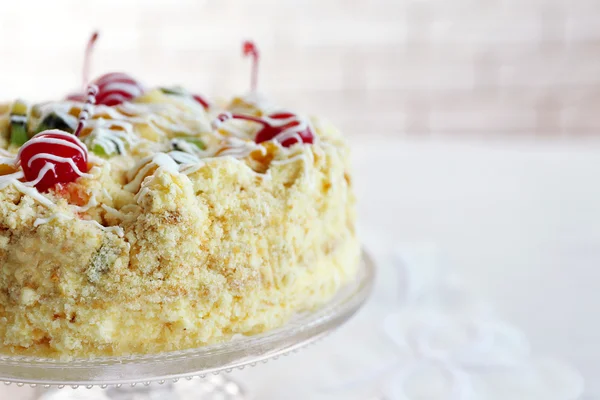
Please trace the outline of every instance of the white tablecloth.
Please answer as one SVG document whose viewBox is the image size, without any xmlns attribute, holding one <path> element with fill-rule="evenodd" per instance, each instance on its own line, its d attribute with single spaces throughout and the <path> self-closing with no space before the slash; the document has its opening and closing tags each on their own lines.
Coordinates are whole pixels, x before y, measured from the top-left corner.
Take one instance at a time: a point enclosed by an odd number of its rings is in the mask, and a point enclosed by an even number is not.
<svg viewBox="0 0 600 400">
<path fill-rule="evenodd" d="M 390 313 L 398 292 L 394 286 L 394 250 L 423 254 L 435 251 L 441 258 L 441 264 L 456 271 L 478 298 L 486 299 L 503 318 L 523 330 L 535 354 L 558 358 L 574 366 L 585 379 L 589 399 L 600 395 L 600 347 L 596 344 L 600 333 L 600 324 L 596 322 L 600 311 L 600 193 L 598 186 L 600 171 L 600 142 L 582 140 L 576 143 L 556 139 L 552 141 L 521 140 L 476 142 L 463 139 L 443 142 L 435 139 L 404 139 L 373 138 L 354 142 L 355 172 L 364 241 L 380 262 L 380 286 L 366 312 L 369 318 L 381 321 Z M 359 379 L 367 366 L 372 371 L 386 367 L 393 359 L 380 327 L 360 323 L 360 316 L 339 332 L 339 340 L 346 340 L 347 347 L 328 346 L 326 341 L 301 353 L 233 374 L 263 399 L 282 399 L 281 390 L 304 390 L 315 368 L 314 356 L 321 357 L 319 385 L 347 384 L 349 380 Z M 0 398 L 25 399 L 27 389 L 0 388 L 14 397 L 3 394 Z M 280 377 L 282 370 L 294 371 L 295 379 Z"/>
</svg>

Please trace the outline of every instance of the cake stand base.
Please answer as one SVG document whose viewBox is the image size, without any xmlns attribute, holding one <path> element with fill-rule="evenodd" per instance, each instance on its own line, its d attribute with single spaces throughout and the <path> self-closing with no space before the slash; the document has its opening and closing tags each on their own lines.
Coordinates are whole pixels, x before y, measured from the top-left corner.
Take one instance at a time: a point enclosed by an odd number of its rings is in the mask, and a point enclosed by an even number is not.
<svg viewBox="0 0 600 400">
<path fill-rule="evenodd" d="M 104 389 L 97 387 L 86 390 L 73 390 L 68 387 L 61 389 L 40 389 L 38 400 L 248 400 L 244 390 L 238 383 L 222 375 L 218 375 L 205 378 L 183 379 L 176 383 L 171 382 L 162 384 L 155 383 L 148 385 L 139 384 L 135 386 L 125 385 L 118 387 L 109 387 Z"/>
</svg>

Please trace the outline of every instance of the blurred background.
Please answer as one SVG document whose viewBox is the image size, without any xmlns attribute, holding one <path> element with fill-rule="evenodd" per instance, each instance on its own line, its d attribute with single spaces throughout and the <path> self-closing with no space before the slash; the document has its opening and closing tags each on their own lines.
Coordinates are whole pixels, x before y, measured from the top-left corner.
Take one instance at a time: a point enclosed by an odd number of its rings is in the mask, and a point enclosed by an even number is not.
<svg viewBox="0 0 600 400">
<path fill-rule="evenodd" d="M 17 96 L 33 99 L 54 98 L 79 87 L 83 50 L 93 28 L 102 31 L 93 60 L 93 76 L 115 70 L 127 71 L 150 85 L 179 82 L 209 95 L 228 95 L 245 91 L 249 83 L 249 61 L 241 58 L 240 41 L 249 37 L 257 41 L 262 51 L 260 89 L 283 103 L 330 117 L 353 135 L 416 134 L 481 135 L 594 135 L 600 128 L 600 4 L 598 0 L 234 0 L 116 0 L 84 1 L 74 0 L 26 1 L 3 3 L 0 19 L 0 53 L 3 59 L 0 80 L 0 99 L 8 100 Z"/>
</svg>

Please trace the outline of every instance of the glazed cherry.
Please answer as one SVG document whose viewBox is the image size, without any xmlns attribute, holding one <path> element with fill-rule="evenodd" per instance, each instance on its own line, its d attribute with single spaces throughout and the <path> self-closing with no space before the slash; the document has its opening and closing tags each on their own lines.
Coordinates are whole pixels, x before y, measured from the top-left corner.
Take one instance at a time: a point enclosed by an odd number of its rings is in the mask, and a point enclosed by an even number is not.
<svg viewBox="0 0 600 400">
<path fill-rule="evenodd" d="M 308 124 L 304 123 L 294 114 L 287 112 L 281 112 L 268 115 L 267 120 L 273 120 L 270 125 L 265 125 L 265 127 L 257 133 L 255 140 L 256 143 L 260 143 L 274 139 L 278 135 L 284 136 L 281 142 L 282 146 L 289 147 L 298 142 L 298 137 L 301 139 L 302 143 L 313 143 L 314 136 Z M 275 121 L 281 123 L 281 125 L 275 123 Z M 285 136 L 291 136 L 286 138 Z"/>
<path fill-rule="evenodd" d="M 40 192 L 45 192 L 57 185 L 73 182 L 88 172 L 88 152 L 86 147 L 78 138 L 90 114 L 98 89 L 95 85 L 90 85 L 87 92 L 86 101 L 79 115 L 79 122 L 74 134 L 55 129 L 41 132 L 33 137 L 22 146 L 17 157 L 29 185 L 35 186 Z"/>
<path fill-rule="evenodd" d="M 41 132 L 28 141 L 19 151 L 18 158 L 27 181 L 41 192 L 45 192 L 59 184 L 71 183 L 84 174 L 88 172 L 88 155 L 86 147 L 76 136 L 60 130 L 49 130 Z"/>
<path fill-rule="evenodd" d="M 127 101 L 130 101 L 136 97 L 140 96 L 143 92 L 142 86 L 136 81 L 128 75 L 123 73 L 110 73 L 102 76 L 94 81 L 93 83 L 98 86 L 98 93 L 96 99 L 96 103 L 108 106 L 112 106 L 120 104 Z"/>
<path fill-rule="evenodd" d="M 99 89 L 95 103 L 110 106 L 114 106 L 133 99 L 139 96 L 143 93 L 143 88 L 137 81 L 128 75 L 123 73 L 109 73 L 98 78 L 93 82 Z M 94 32 L 87 44 L 84 61 L 83 72 L 83 88 L 89 85 L 89 73 L 91 62 L 91 57 L 94 46 L 99 36 L 98 32 Z M 79 93 L 75 93 L 67 96 L 68 100 L 85 102 L 86 95 Z"/>
<path fill-rule="evenodd" d="M 314 139 L 314 135 L 308 123 L 294 114 L 289 112 L 282 111 L 269 114 L 261 118 L 253 116 L 240 114 L 224 113 L 220 114 L 213 122 L 213 128 L 217 129 L 229 119 L 240 119 L 258 123 L 263 126 L 257 133 L 255 137 L 255 142 L 260 143 L 272 140 L 277 140 L 283 147 L 289 147 L 301 141 L 303 143 L 313 143 Z M 257 86 L 258 74 L 259 52 L 257 47 L 252 41 L 245 41 L 242 48 L 244 56 L 249 56 L 253 58 L 251 77 L 251 91 L 255 93 Z"/>
<path fill-rule="evenodd" d="M 214 127 L 218 128 L 221 124 L 230 119 L 240 119 L 258 123 L 263 126 L 258 132 L 255 137 L 255 142 L 260 143 L 272 140 L 276 140 L 280 142 L 282 146 L 289 147 L 299 142 L 299 138 L 302 143 L 313 143 L 314 139 L 314 135 L 307 122 L 300 119 L 297 115 L 287 112 L 273 113 L 261 118 L 247 115 L 226 113 L 220 114 L 213 123 Z"/>
</svg>

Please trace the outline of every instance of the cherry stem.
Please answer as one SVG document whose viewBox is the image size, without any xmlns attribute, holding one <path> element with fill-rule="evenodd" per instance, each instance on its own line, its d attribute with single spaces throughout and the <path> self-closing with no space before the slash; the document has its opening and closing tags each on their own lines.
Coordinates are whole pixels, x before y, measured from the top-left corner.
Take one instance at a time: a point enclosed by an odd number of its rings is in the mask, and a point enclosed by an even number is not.
<svg viewBox="0 0 600 400">
<path fill-rule="evenodd" d="M 251 85 L 251 91 L 255 92 L 257 88 L 258 75 L 259 53 L 258 49 L 254 42 L 250 41 L 243 41 L 243 55 L 252 57 Z"/>
<path fill-rule="evenodd" d="M 83 106 L 79 115 L 79 122 L 74 134 L 76 136 L 80 135 L 85 125 L 85 123 L 89 117 L 93 105 L 96 101 L 96 96 L 98 92 L 98 86 L 92 84 L 88 86 L 87 94 L 87 98 L 85 103 Z"/>
<path fill-rule="evenodd" d="M 95 43 L 98 39 L 99 33 L 98 31 L 94 31 L 91 36 L 86 47 L 84 59 L 83 69 L 83 73 L 82 75 L 83 79 L 83 83 L 82 87 L 85 89 L 88 84 L 89 80 L 90 67 L 91 63 L 91 57 Z"/>
</svg>

